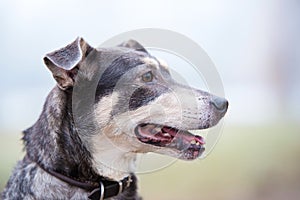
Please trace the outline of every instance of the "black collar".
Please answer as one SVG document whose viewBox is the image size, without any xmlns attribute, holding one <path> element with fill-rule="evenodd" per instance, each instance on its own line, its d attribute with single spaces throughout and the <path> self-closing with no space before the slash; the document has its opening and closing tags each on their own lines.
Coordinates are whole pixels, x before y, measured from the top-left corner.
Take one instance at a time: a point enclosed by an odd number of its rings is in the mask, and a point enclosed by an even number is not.
<svg viewBox="0 0 300 200">
<path fill-rule="evenodd" d="M 41 165 L 39 163 L 35 162 L 38 166 L 46 172 L 64 182 L 68 183 L 68 184 L 73 186 L 78 187 L 87 191 L 90 192 L 89 196 L 89 199 L 94 200 L 101 200 L 112 197 L 117 196 L 122 193 L 125 189 L 129 188 L 132 182 L 131 175 L 119 181 L 115 181 L 109 180 L 104 177 L 101 176 L 99 182 L 86 181 L 84 182 L 76 180 L 75 179 L 62 174 L 54 171 L 50 169 L 46 169 Z"/>
</svg>

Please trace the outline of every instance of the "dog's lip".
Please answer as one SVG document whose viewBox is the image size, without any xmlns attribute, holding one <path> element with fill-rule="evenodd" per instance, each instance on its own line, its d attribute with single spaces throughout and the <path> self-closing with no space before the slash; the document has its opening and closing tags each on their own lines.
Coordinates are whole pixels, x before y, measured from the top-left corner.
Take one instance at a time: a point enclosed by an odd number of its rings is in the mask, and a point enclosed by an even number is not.
<svg viewBox="0 0 300 200">
<path fill-rule="evenodd" d="M 200 156 L 205 149 L 204 146 L 205 143 L 204 138 L 198 135 L 195 135 L 185 130 L 181 130 L 167 126 L 154 124 L 141 124 L 136 127 L 135 131 L 136 137 L 137 135 L 138 140 L 144 143 L 160 147 L 165 147 L 178 150 L 183 154 L 180 157 L 180 158 L 189 160 L 194 159 Z"/>
</svg>

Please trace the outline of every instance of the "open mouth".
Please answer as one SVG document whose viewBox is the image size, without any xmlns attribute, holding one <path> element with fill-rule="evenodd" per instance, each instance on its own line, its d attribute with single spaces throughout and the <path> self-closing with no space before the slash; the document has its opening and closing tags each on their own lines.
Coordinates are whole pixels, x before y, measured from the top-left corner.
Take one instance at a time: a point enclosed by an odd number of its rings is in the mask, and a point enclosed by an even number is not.
<svg viewBox="0 0 300 200">
<path fill-rule="evenodd" d="M 205 150 L 204 146 L 205 142 L 203 138 L 199 135 L 195 135 L 185 130 L 179 130 L 175 128 L 167 126 L 152 124 L 141 124 L 136 127 L 135 132 L 136 135 L 139 140 L 144 143 L 160 147 L 165 147 L 178 150 L 180 154 L 179 158 L 189 160 L 195 159 L 199 157 Z"/>
</svg>

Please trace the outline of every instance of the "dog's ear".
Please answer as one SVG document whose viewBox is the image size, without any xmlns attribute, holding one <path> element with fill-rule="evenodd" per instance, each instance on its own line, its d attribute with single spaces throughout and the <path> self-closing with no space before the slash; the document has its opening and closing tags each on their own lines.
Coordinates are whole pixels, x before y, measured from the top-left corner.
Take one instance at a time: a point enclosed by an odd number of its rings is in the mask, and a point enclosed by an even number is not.
<svg viewBox="0 0 300 200">
<path fill-rule="evenodd" d="M 117 46 L 124 47 L 125 47 L 133 49 L 138 51 L 142 51 L 146 53 L 148 53 L 144 47 L 139 43 L 135 40 L 131 39 L 127 41 L 126 41 L 119 45 Z"/>
<path fill-rule="evenodd" d="M 44 57 L 44 61 L 46 65 L 52 73 L 53 77 L 57 82 L 59 87 L 63 90 L 65 90 L 73 86 L 76 75 L 80 67 L 80 63 L 84 60 L 93 49 L 87 42 L 85 42 L 83 38 L 78 37 L 75 41 L 65 47 L 64 47 L 53 52 L 49 53 Z"/>
</svg>

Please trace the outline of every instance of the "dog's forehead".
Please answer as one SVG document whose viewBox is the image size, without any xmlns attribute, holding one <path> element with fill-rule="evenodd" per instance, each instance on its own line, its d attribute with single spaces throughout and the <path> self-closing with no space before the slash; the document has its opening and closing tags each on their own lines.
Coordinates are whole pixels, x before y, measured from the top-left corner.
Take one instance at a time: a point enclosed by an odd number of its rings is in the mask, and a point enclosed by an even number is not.
<svg viewBox="0 0 300 200">
<path fill-rule="evenodd" d="M 116 46 L 117 47 L 99 47 L 95 48 L 97 51 L 102 52 L 108 52 L 112 54 L 119 54 L 126 53 L 134 50 L 129 48 L 124 47 L 120 47 Z"/>
<path fill-rule="evenodd" d="M 160 58 L 157 58 L 158 61 L 160 65 L 164 70 L 169 71 L 169 67 L 166 61 Z"/>
<path fill-rule="evenodd" d="M 145 52 L 136 51 L 136 50 L 124 47 L 122 47 L 116 46 L 118 47 L 114 47 L 104 48 L 102 47 L 96 48 L 96 51 L 98 51 L 100 55 L 102 62 L 108 63 L 112 63 L 117 58 L 125 58 L 129 60 L 138 60 L 140 57 L 141 59 L 148 56 Z M 143 62 L 142 59 L 141 61 Z"/>
<path fill-rule="evenodd" d="M 145 64 L 152 67 L 156 69 L 159 69 L 159 62 L 155 59 L 151 57 L 145 57 L 141 59 Z"/>
<path fill-rule="evenodd" d="M 165 71 L 168 73 L 170 73 L 170 72 L 167 62 L 159 58 L 153 57 L 144 57 L 146 58 L 142 58 L 142 61 L 147 65 L 155 69 Z"/>
<path fill-rule="evenodd" d="M 97 51 L 102 54 L 101 58 L 102 62 L 109 63 L 115 62 L 116 58 L 125 58 L 128 60 L 135 60 L 135 62 L 138 60 L 142 63 L 148 66 L 153 69 L 168 71 L 169 73 L 169 68 L 167 63 L 163 60 L 159 58 L 153 56 L 147 53 L 124 47 L 112 47 L 108 48 L 97 48 Z M 120 59 L 116 60 L 120 61 Z"/>
</svg>

